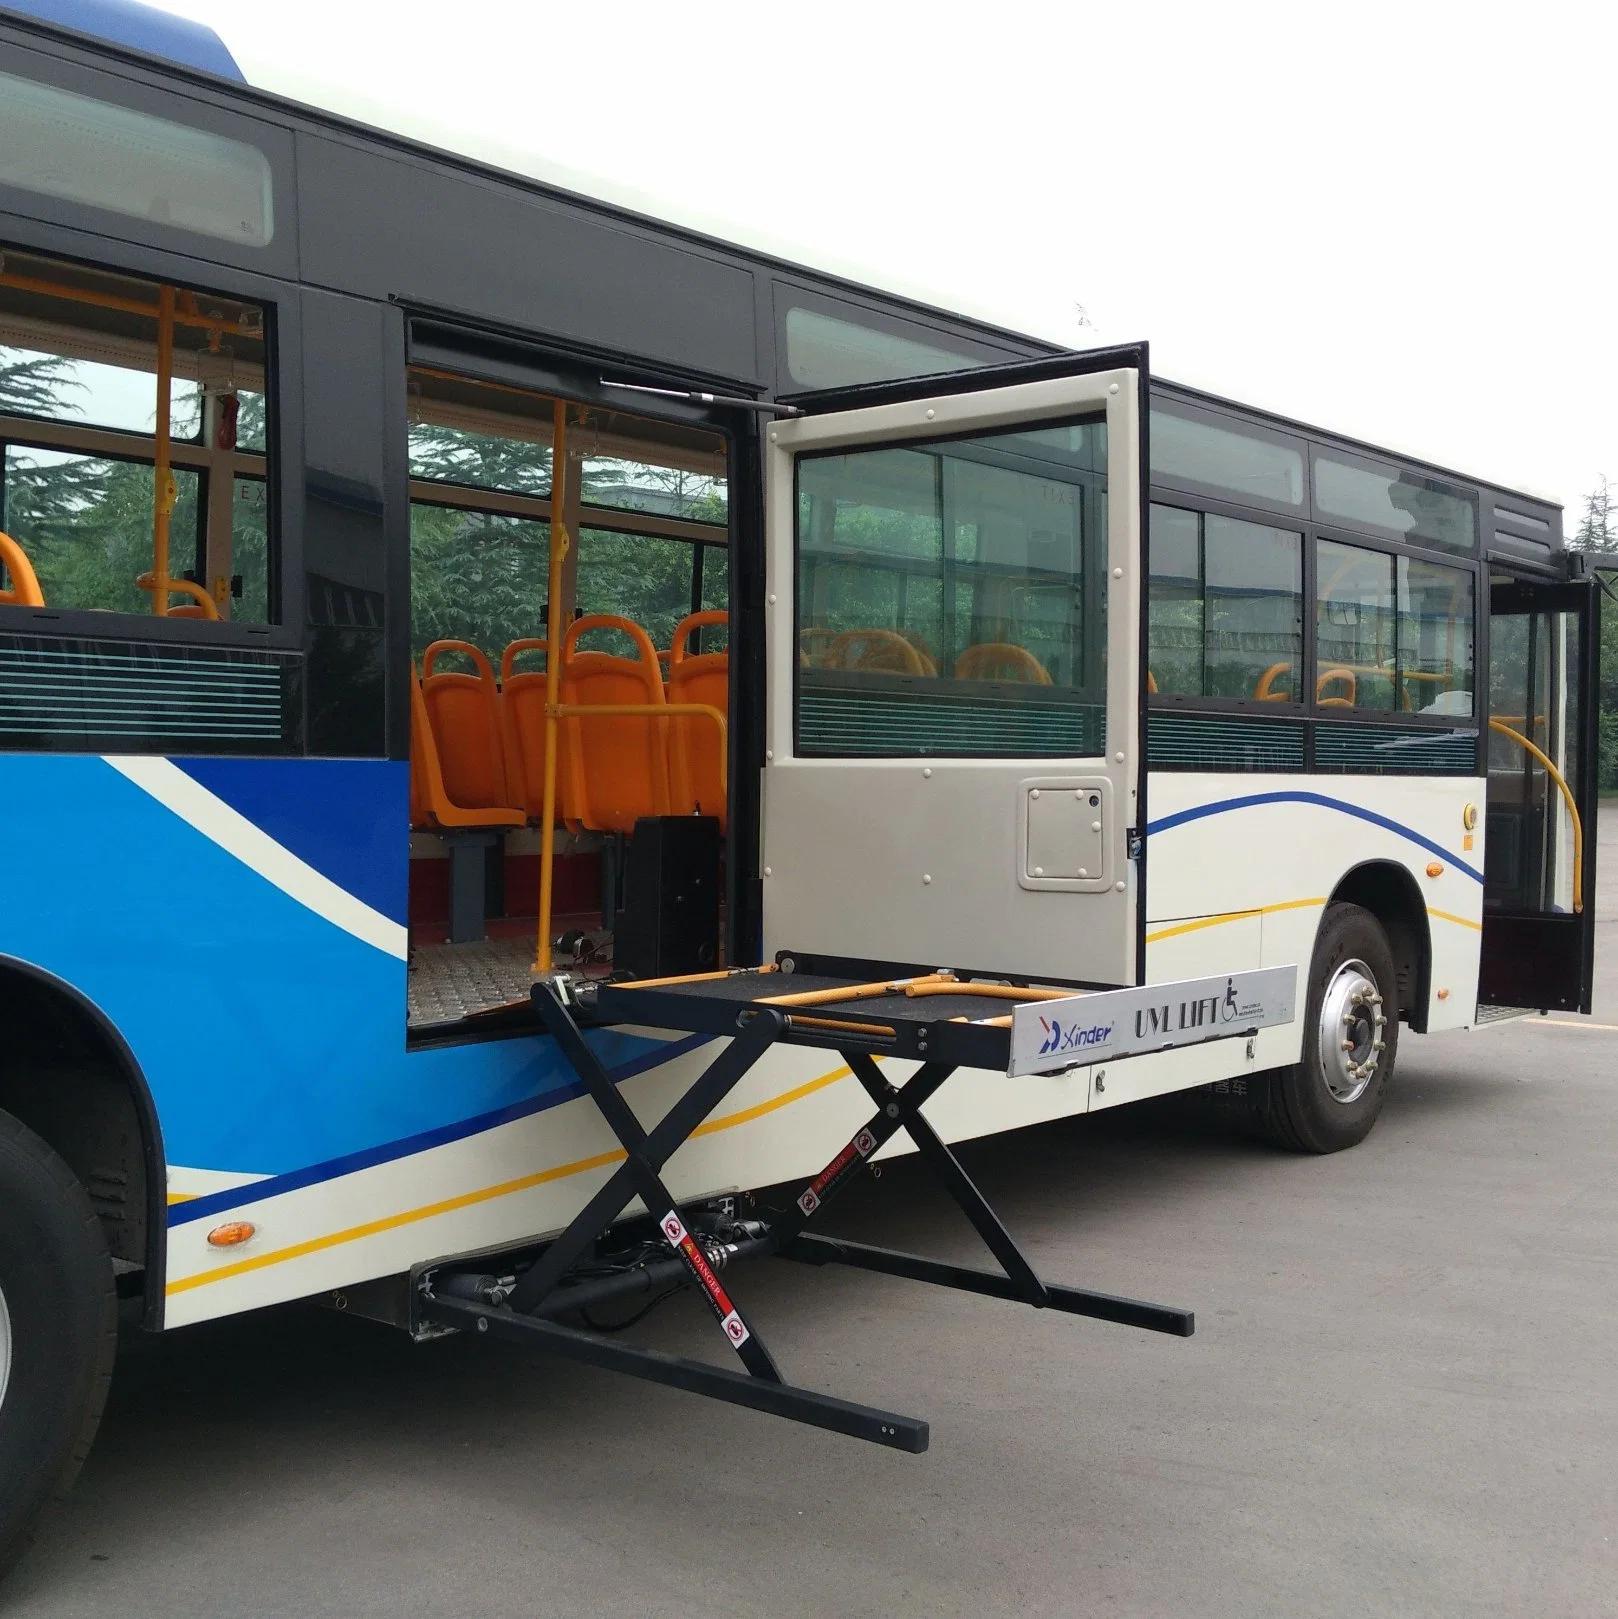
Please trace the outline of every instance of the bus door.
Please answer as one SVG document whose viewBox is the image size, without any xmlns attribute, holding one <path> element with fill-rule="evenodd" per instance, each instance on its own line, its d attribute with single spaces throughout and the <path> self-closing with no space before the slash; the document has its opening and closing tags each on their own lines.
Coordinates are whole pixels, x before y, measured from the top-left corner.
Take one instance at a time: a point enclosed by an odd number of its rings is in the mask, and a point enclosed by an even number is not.
<svg viewBox="0 0 1618 1619">
<path fill-rule="evenodd" d="M 760 869 L 765 958 L 784 952 L 1106 985 L 1138 981 L 1137 870 L 1142 787 L 1139 607 L 1143 563 L 1142 426 L 1147 375 L 1145 348 L 1127 348 L 796 399 L 804 414 L 770 424 L 765 443 L 767 714 Z"/>
<path fill-rule="evenodd" d="M 1489 636 L 1489 716 L 1483 931 L 1479 1004 L 1538 1009 L 1590 1010 L 1594 934 L 1597 731 L 1595 722 L 1599 644 L 1596 580 L 1592 575 L 1559 584 L 1496 578 L 1492 588 Z"/>
</svg>

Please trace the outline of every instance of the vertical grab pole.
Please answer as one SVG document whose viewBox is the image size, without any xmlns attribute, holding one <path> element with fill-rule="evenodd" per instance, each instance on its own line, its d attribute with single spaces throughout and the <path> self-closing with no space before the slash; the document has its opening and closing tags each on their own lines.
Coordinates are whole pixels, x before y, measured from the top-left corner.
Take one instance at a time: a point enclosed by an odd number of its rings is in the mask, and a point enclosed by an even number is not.
<svg viewBox="0 0 1618 1619">
<path fill-rule="evenodd" d="M 153 504 L 153 611 L 158 617 L 167 615 L 170 592 L 170 519 L 178 494 L 171 468 L 171 407 L 175 294 L 173 285 L 163 284 L 159 292 L 157 380 Z"/>
<path fill-rule="evenodd" d="M 552 967 L 552 938 L 553 873 L 559 736 L 560 666 L 563 629 L 561 596 L 564 564 L 569 542 L 565 525 L 567 404 L 558 399 L 553 404 L 553 427 L 547 641 L 544 779 L 539 913 L 534 972 L 548 974 Z"/>
</svg>

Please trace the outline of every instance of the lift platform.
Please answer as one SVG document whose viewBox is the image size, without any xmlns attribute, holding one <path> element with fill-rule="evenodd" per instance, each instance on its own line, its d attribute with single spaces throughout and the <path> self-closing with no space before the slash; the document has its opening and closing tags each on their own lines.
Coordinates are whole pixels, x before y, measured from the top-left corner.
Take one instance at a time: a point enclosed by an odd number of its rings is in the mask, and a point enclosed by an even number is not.
<svg viewBox="0 0 1618 1619">
<path fill-rule="evenodd" d="M 552 979 L 533 986 L 533 1005 L 625 1150 L 626 1160 L 567 1227 L 533 1261 L 508 1277 L 445 1266 L 424 1276 L 418 1310 L 425 1321 L 506 1337 L 558 1355 L 916 1453 L 928 1448 L 927 1422 L 791 1385 L 720 1274 L 745 1259 L 776 1257 L 812 1265 L 837 1264 L 1183 1337 L 1194 1331 L 1191 1311 L 1043 1281 L 921 1109 L 958 1068 L 990 1069 L 1016 1079 L 1202 1041 L 1245 1036 L 1292 1019 L 1296 968 L 1270 968 L 1185 983 L 1088 992 L 953 972 L 782 952 L 770 966 L 675 979 L 573 986 Z M 749 1219 L 711 1208 L 682 1208 L 660 1178 L 665 1164 L 744 1076 L 778 1043 L 835 1050 L 871 1099 L 873 1114 L 783 1208 Z M 977 1232 L 1001 1268 L 977 1269 L 810 1231 L 826 1207 L 901 1129 Z M 652 1130 L 645 1131 L 584 1038 L 585 1027 L 628 1023 L 726 1037 L 727 1043 Z M 687 1287 L 702 1295 L 740 1366 L 739 1370 L 629 1345 L 592 1325 L 591 1310 L 661 1299 Z M 878 1065 L 879 1057 L 916 1065 L 897 1085 Z M 624 1221 L 624 1211 L 638 1197 L 648 1215 Z"/>
</svg>

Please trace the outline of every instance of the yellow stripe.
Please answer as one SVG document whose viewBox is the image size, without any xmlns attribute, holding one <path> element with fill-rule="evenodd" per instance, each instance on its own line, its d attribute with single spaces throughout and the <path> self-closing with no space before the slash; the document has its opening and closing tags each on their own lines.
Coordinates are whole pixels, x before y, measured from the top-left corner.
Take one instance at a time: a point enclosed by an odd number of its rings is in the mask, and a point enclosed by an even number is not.
<svg viewBox="0 0 1618 1619">
<path fill-rule="evenodd" d="M 806 1097 L 850 1075 L 852 1071 L 846 1066 L 842 1066 L 781 1095 L 752 1107 L 705 1122 L 693 1132 L 693 1136 L 715 1133 L 749 1122 Z"/>
<path fill-rule="evenodd" d="M 1232 921 L 1254 916 L 1261 916 L 1301 908 L 1325 906 L 1325 898 L 1311 898 L 1283 902 L 1268 906 L 1216 915 L 1184 922 L 1146 934 L 1148 944 L 1167 938 L 1221 925 Z"/>
<path fill-rule="evenodd" d="M 170 1191 L 167 1195 L 167 1204 L 172 1206 L 193 1200 L 198 1194 L 176 1192 Z"/>
<path fill-rule="evenodd" d="M 172 1295 L 403 1226 L 624 1160 L 626 1155 L 619 1149 L 555 1168 L 314 1239 L 170 1283 L 164 1291 Z M 848 1076 L 852 1070 L 843 1066 L 762 1103 L 703 1123 L 692 1135 L 712 1134 L 747 1123 L 802 1099 Z"/>
<path fill-rule="evenodd" d="M 1197 931 L 1254 916 L 1268 915 L 1293 909 L 1323 906 L 1328 902 L 1323 898 L 1309 898 L 1290 901 L 1253 909 L 1225 913 L 1180 923 L 1146 934 L 1148 944 L 1164 939 Z M 1429 915 L 1475 931 L 1481 931 L 1481 923 L 1444 911 L 1428 907 Z"/>
<path fill-rule="evenodd" d="M 623 1161 L 626 1155 L 622 1150 L 615 1150 L 371 1222 L 169 1283 L 165 1290 L 168 1296 L 240 1275 L 409 1224 L 471 1206 L 586 1171 Z"/>
</svg>

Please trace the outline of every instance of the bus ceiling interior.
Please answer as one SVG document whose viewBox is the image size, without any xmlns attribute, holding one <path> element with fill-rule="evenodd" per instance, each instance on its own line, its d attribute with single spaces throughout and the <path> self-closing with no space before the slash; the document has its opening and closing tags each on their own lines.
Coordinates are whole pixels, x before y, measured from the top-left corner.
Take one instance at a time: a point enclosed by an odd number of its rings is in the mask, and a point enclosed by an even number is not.
<svg viewBox="0 0 1618 1619">
<path fill-rule="evenodd" d="M 526 1001 L 533 974 L 550 966 L 651 976 L 707 970 L 721 964 L 729 720 L 727 443 L 714 432 L 417 367 L 409 375 L 412 612 L 409 1023 L 415 1031 L 443 1028 Z M 547 789 L 547 745 L 555 761 Z"/>
</svg>

